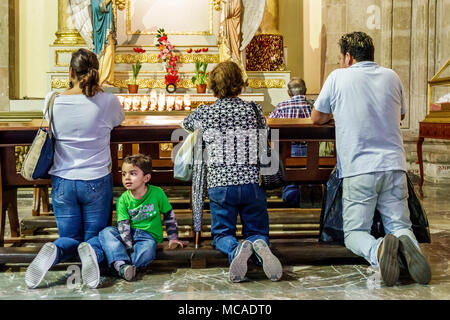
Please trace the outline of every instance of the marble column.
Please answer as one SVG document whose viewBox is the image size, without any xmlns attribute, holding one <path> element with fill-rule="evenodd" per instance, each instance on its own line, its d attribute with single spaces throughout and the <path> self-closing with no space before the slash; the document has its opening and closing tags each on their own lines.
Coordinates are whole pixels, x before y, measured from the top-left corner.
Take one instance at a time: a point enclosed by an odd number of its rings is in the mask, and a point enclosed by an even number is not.
<svg viewBox="0 0 450 320">
<path fill-rule="evenodd" d="M 70 10 L 68 0 L 58 0 L 58 30 L 55 34 L 57 38 L 54 43 L 56 45 L 86 45 L 84 40 L 76 29 L 73 23 L 72 19 L 70 15 Z"/>
</svg>

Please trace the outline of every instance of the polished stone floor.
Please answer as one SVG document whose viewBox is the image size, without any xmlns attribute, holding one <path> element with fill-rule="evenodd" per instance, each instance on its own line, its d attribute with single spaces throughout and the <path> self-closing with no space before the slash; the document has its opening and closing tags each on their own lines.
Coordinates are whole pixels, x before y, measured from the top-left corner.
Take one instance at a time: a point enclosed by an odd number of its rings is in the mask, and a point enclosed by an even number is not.
<svg viewBox="0 0 450 320">
<path fill-rule="evenodd" d="M 111 277 L 102 277 L 102 282 L 99 288 L 92 290 L 78 284 L 76 280 L 77 271 L 68 276 L 65 267 L 49 271 L 39 289 L 29 290 L 24 283 L 25 266 L 9 266 L 0 273 L 0 299 L 118 299 L 137 299 L 194 300 L 203 299 L 232 300 L 275 299 L 316 300 L 328 299 L 337 300 L 389 300 L 393 299 L 450 300 L 450 274 L 448 261 L 450 256 L 450 185 L 434 185 L 426 182 L 423 188 L 423 204 L 428 214 L 432 240 L 431 244 L 422 244 L 423 251 L 429 260 L 432 268 L 432 279 L 429 285 L 418 285 L 404 275 L 394 287 L 386 287 L 380 279 L 380 272 L 367 265 L 310 265 L 284 266 L 284 275 L 280 282 L 270 282 L 261 270 L 251 269 L 248 274 L 249 281 L 236 284 L 231 283 L 228 279 L 228 268 L 193 269 L 168 267 L 160 264 L 145 274 L 138 275 L 138 280 L 130 283 Z"/>
</svg>

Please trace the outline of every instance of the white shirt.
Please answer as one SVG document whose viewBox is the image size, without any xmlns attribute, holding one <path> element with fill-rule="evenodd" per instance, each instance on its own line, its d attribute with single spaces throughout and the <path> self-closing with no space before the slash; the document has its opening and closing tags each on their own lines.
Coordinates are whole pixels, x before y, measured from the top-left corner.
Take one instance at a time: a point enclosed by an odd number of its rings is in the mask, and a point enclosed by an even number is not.
<svg viewBox="0 0 450 320">
<path fill-rule="evenodd" d="M 94 97 L 88 97 L 82 94 L 76 95 L 56 95 L 53 110 L 53 131 L 55 139 L 55 147 L 54 162 L 48 174 L 71 180 L 94 180 L 105 176 L 111 172 L 110 133 L 113 128 L 119 125 L 125 118 L 123 109 L 117 97 L 111 93 L 98 92 Z M 51 91 L 45 98 L 44 111 L 51 94 Z M 48 113 L 45 118 L 48 120 Z"/>
<path fill-rule="evenodd" d="M 327 79 L 315 104 L 315 109 L 323 113 L 333 113 L 336 130 L 336 145 L 338 157 L 338 168 L 340 172 L 340 177 L 349 177 L 362 174 L 381 171 L 400 170 L 406 171 L 406 161 L 400 128 L 401 115 L 405 113 L 404 99 L 402 85 L 398 75 L 392 70 L 378 66 L 375 62 L 364 61 L 355 64 L 348 68 L 334 70 Z"/>
</svg>

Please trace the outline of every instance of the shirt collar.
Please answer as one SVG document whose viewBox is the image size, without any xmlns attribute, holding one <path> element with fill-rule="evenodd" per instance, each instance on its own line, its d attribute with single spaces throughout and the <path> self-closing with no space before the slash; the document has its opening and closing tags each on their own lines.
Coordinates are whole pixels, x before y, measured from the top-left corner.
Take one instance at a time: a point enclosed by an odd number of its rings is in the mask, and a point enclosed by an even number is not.
<svg viewBox="0 0 450 320">
<path fill-rule="evenodd" d="M 302 95 L 297 95 L 292 97 L 291 96 L 291 100 L 298 100 L 296 99 L 306 101 L 306 96 Z"/>
<path fill-rule="evenodd" d="M 362 61 L 360 62 L 359 62 L 349 67 L 351 68 L 368 67 L 376 66 L 377 65 L 376 62 L 372 61 Z"/>
</svg>

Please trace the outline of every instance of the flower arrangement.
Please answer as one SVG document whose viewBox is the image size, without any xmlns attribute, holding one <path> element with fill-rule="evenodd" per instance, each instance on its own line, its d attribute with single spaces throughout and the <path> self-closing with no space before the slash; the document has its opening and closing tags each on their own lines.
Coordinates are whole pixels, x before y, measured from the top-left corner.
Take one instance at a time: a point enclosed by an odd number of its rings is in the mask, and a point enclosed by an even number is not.
<svg viewBox="0 0 450 320">
<path fill-rule="evenodd" d="M 142 67 L 141 61 L 141 54 L 145 53 L 146 51 L 147 50 L 137 47 L 132 49 L 134 50 L 133 51 L 138 54 L 136 56 L 136 60 L 135 64 L 132 65 L 133 74 L 133 78 L 129 80 L 129 84 L 136 85 L 137 83 L 137 78 L 140 71 Z"/>
<path fill-rule="evenodd" d="M 165 77 L 165 82 L 167 86 L 171 84 L 175 85 L 179 80 L 177 68 L 177 62 L 179 57 L 174 54 L 174 49 L 173 45 L 169 41 L 167 35 L 162 28 L 157 30 L 157 37 L 156 35 L 157 42 L 156 46 L 160 51 L 158 58 L 164 62 L 167 74 Z"/>
</svg>

